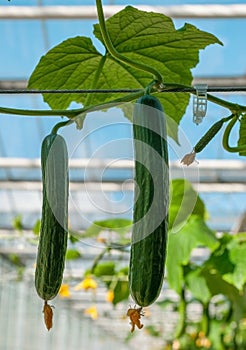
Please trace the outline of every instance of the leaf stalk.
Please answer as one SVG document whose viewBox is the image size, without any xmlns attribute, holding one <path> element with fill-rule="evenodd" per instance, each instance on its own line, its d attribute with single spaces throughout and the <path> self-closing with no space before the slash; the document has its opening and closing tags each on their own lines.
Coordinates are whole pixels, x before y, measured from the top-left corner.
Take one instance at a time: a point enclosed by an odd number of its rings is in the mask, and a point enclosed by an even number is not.
<svg viewBox="0 0 246 350">
<path fill-rule="evenodd" d="M 118 52 L 113 45 L 111 39 L 107 30 L 104 14 L 103 10 L 102 1 L 100 0 L 96 0 L 96 4 L 99 23 L 100 28 L 102 37 L 105 45 L 110 55 L 117 60 L 128 65 L 132 67 L 146 72 L 152 74 L 157 81 L 158 81 L 160 85 L 163 81 L 163 80 L 162 76 L 159 71 L 152 67 L 142 63 L 134 61 Z"/>
</svg>

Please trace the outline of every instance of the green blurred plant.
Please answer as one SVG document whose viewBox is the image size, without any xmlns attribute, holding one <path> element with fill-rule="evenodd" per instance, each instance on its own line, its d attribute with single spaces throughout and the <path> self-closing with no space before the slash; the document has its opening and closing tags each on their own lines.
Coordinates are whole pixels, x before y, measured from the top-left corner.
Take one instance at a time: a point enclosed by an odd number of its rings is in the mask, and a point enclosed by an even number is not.
<svg viewBox="0 0 246 350">
<path fill-rule="evenodd" d="M 166 267 L 166 278 L 169 286 L 179 297 L 178 301 L 167 300 L 164 293 L 157 303 L 163 310 L 168 305 L 172 304 L 174 312 L 178 313 L 178 322 L 169 343 L 154 324 L 146 328 L 148 335 L 156 337 L 163 337 L 163 341 L 166 345 L 165 349 L 181 349 L 185 350 L 200 349 L 226 350 L 233 349 L 246 349 L 246 271 L 244 267 L 246 263 L 246 233 L 230 234 L 225 232 L 218 237 L 216 233 L 207 226 L 206 221 L 208 214 L 201 199 L 188 181 L 181 179 L 176 179 L 171 182 L 170 226 Z M 92 275 L 106 285 L 107 293 L 107 299 L 114 305 L 128 299 L 129 295 L 127 280 L 128 267 L 119 268 L 117 262 L 110 260 L 110 251 L 115 249 L 124 253 L 128 251 L 130 242 L 129 237 L 130 222 L 121 222 L 118 218 L 95 223 L 84 233 L 98 238 L 98 234 L 107 231 L 117 233 L 119 239 L 113 242 L 109 236 L 100 240 L 105 246 L 95 260 L 87 273 Z M 196 321 L 192 321 L 188 312 L 189 305 L 197 304 L 198 310 L 198 316 Z M 202 248 L 205 253 L 203 260 L 197 261 L 193 259 L 194 248 Z M 123 223 L 122 230 L 119 226 Z"/>
</svg>

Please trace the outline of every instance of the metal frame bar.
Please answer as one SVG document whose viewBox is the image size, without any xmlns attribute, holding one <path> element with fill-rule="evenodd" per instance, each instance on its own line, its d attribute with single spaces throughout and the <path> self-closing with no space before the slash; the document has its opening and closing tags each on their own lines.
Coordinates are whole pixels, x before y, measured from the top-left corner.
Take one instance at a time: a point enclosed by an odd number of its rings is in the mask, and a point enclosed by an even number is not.
<svg viewBox="0 0 246 350">
<path fill-rule="evenodd" d="M 246 192 L 246 178 L 244 175 L 246 172 L 246 163 L 242 160 L 214 160 L 202 160 L 198 166 L 182 167 L 179 161 L 170 161 L 170 173 L 172 178 L 177 178 L 184 177 L 190 179 L 193 183 L 194 187 L 200 192 L 225 192 L 229 193 L 234 192 L 242 193 Z M 111 159 L 70 159 L 69 164 L 70 170 L 98 169 L 99 173 L 110 164 L 110 169 L 119 170 L 134 170 L 134 164 L 133 160 L 119 160 L 113 163 Z M 71 179 L 70 186 L 70 191 L 82 191 L 86 190 L 93 191 L 99 191 L 101 190 L 110 192 L 115 191 L 121 191 L 124 180 L 121 178 L 117 180 L 108 178 L 105 182 L 100 179 L 90 178 L 82 179 L 76 180 Z M 0 180 L 0 190 L 41 191 L 41 182 L 38 177 L 34 179 L 16 178 L 6 179 Z M 22 169 L 40 169 L 40 159 L 12 158 L 0 158 L 0 168 L 5 169 L 17 168 Z M 128 184 L 124 183 L 124 191 L 133 191 L 133 182 L 129 181 Z"/>
<path fill-rule="evenodd" d="M 0 19 L 61 19 L 96 19 L 97 15 L 96 6 L 21 6 L 9 5 L 7 6 L 0 6 Z M 141 10 L 162 13 L 173 18 L 246 18 L 246 4 L 234 4 L 222 5 L 216 4 L 208 5 L 188 5 L 166 6 L 153 6 L 141 5 L 135 6 Z M 124 8 L 126 6 L 112 5 L 105 5 L 104 8 L 105 17 L 109 17 L 113 15 Z"/>
<path fill-rule="evenodd" d="M 233 77 L 231 76 L 215 77 L 217 76 L 211 77 L 195 77 L 193 80 L 192 85 L 201 84 L 205 83 L 209 85 L 207 86 L 223 87 L 244 88 L 246 87 L 246 75 L 241 75 Z M 0 81 L 0 91 L 3 90 L 9 90 L 13 91 L 18 90 L 25 90 L 27 87 L 27 80 L 15 79 L 9 80 L 11 79 L 4 79 Z"/>
</svg>

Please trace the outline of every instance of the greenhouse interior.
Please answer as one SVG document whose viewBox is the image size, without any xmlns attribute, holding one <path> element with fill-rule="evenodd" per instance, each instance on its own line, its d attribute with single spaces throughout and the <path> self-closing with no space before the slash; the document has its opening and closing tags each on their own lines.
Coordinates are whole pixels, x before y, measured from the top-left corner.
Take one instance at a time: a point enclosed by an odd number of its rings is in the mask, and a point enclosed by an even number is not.
<svg viewBox="0 0 246 350">
<path fill-rule="evenodd" d="M 0 115 L 0 350 L 64 350 L 91 349 L 194 350 L 198 349 L 229 350 L 246 349 L 246 67 L 244 36 L 246 32 L 246 4 L 244 0 L 156 0 L 154 4 L 147 0 L 55 0 L 2 0 L 0 4 Z"/>
</svg>

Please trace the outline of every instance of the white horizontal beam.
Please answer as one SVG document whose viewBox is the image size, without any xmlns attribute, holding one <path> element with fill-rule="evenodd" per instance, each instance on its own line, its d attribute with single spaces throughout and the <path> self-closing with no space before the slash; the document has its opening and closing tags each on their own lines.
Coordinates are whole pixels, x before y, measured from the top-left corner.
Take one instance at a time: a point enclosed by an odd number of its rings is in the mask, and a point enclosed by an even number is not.
<svg viewBox="0 0 246 350">
<path fill-rule="evenodd" d="M 241 192 L 241 184 L 246 185 L 246 162 L 242 160 L 200 160 L 198 164 L 196 163 L 188 167 L 181 164 L 180 161 L 170 161 L 170 176 L 172 179 L 179 178 L 185 178 L 194 183 L 200 182 L 203 186 L 198 190 L 208 192 L 210 184 L 226 183 L 229 187 L 231 182 L 239 184 L 238 190 L 233 187 L 237 192 Z M 82 175 L 78 188 L 82 182 L 85 181 L 87 190 L 93 190 L 94 182 L 100 185 L 102 183 L 105 191 L 121 191 L 123 185 L 125 190 L 131 190 L 131 184 L 127 185 L 121 177 L 117 180 L 108 179 L 103 182 L 100 177 L 104 169 L 116 170 L 128 170 L 133 171 L 134 165 L 134 161 L 124 159 L 120 160 L 108 159 L 70 159 L 69 164 L 70 170 L 74 171 L 78 170 L 82 171 L 97 170 L 98 174 L 98 179 L 94 179 L 87 177 L 84 181 Z M 0 158 L 0 169 L 28 169 L 40 169 L 41 159 L 15 158 Z M 3 179 L 0 183 L 0 189 L 15 189 L 30 190 L 39 189 L 41 185 L 34 182 L 40 178 L 26 179 L 24 175 L 23 177 L 17 178 Z M 76 190 L 76 182 L 73 183 L 71 189 Z M 223 186 L 221 185 L 219 192 L 223 192 Z M 71 184 L 73 181 L 73 173 L 71 173 Z M 230 187 L 224 191 L 226 192 L 230 191 Z M 208 186 L 207 191 L 204 186 Z M 89 185 L 93 182 L 92 187 Z"/>
<path fill-rule="evenodd" d="M 234 88 L 237 87 L 245 87 L 246 85 L 246 75 L 240 75 L 236 76 L 221 76 L 219 77 L 215 76 L 205 77 L 207 76 L 201 77 L 194 77 L 192 84 L 192 85 L 201 84 L 206 84 L 210 87 L 226 87 L 230 86 Z M 2 79 L 0 82 L 0 91 L 3 90 L 19 90 L 17 89 L 23 90 L 27 89 L 28 81 L 23 79 L 24 80 L 15 79 L 17 80 Z"/>
<path fill-rule="evenodd" d="M 129 160 L 121 159 L 123 160 L 105 159 L 101 159 L 75 158 L 69 160 L 69 164 L 70 168 L 75 169 L 88 169 L 99 168 L 99 169 L 107 167 L 107 169 L 133 169 L 134 165 L 133 160 Z M 234 170 L 239 171 L 245 171 L 245 181 L 246 179 L 246 162 L 243 160 L 209 159 L 205 159 L 200 161 L 197 167 L 201 170 L 214 170 L 212 171 L 221 170 L 226 170 L 230 171 Z M 0 168 L 40 168 L 41 162 L 39 158 L 32 159 L 28 158 L 16 158 L 0 157 Z M 170 167 L 174 169 L 182 168 L 182 167 L 179 161 L 170 161 Z M 190 169 L 192 172 L 195 168 L 191 166 L 189 167 L 185 167 L 185 169 Z"/>
<path fill-rule="evenodd" d="M 96 19 L 97 15 L 96 6 L 18 6 L 14 5 L 0 6 L 0 19 Z M 173 18 L 246 18 L 246 4 L 233 4 L 223 5 L 215 4 L 209 5 L 203 4 L 205 5 L 192 5 L 156 6 L 138 5 L 137 8 L 145 11 L 162 13 Z M 104 5 L 104 11 L 105 17 L 110 17 L 124 8 L 124 6 L 112 5 Z"/>
<path fill-rule="evenodd" d="M 219 77 L 215 76 L 205 77 L 207 76 L 201 77 L 194 77 L 192 84 L 192 85 L 201 84 L 207 84 L 210 88 L 211 86 L 228 87 L 245 87 L 246 85 L 246 75 L 241 75 L 237 76 L 221 76 Z"/>
<path fill-rule="evenodd" d="M 100 192 L 98 193 L 107 192 L 132 192 L 134 189 L 134 181 L 127 181 L 127 183 L 107 182 L 97 182 L 89 181 L 84 183 L 82 182 L 70 182 L 69 187 L 70 191 L 75 192 Z M 246 193 L 246 183 L 213 183 L 193 183 L 193 186 L 196 191 L 200 193 Z M 4 190 L 5 191 L 42 191 L 42 185 L 40 181 L 0 181 L 0 192 Z"/>
</svg>

